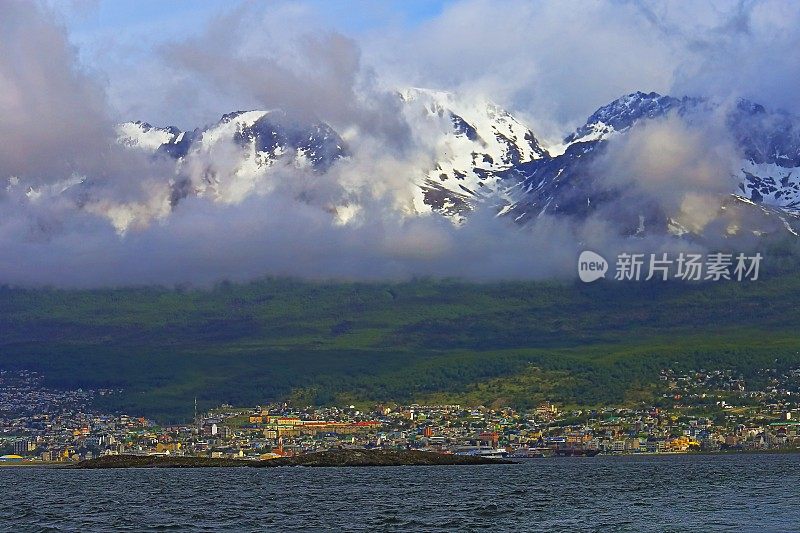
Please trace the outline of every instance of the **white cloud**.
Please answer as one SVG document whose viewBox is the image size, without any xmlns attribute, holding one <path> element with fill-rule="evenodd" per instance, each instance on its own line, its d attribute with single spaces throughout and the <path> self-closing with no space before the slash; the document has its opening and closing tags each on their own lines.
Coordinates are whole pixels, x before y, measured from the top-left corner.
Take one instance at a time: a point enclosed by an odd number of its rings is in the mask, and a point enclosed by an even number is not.
<svg viewBox="0 0 800 533">
<path fill-rule="evenodd" d="M 64 28 L 39 4 L 8 1 L 0 22 L 0 206 L 4 215 L 0 223 L 0 283 L 89 285 L 246 279 L 267 274 L 315 277 L 394 278 L 416 275 L 464 276 L 471 279 L 556 277 L 570 274 L 579 248 L 588 241 L 603 252 L 623 246 L 614 227 L 598 217 L 579 224 L 545 218 L 523 230 L 480 210 L 461 228 L 435 216 L 405 217 L 414 208 L 410 186 L 417 170 L 432 160 L 431 138 L 405 121 L 392 87 L 418 84 L 486 95 L 530 118 L 537 131 L 553 138 L 611 99 L 633 90 L 684 91 L 709 96 L 742 95 L 796 109 L 798 6 L 789 3 L 719 4 L 655 3 L 586 2 L 580 5 L 548 2 L 470 0 L 449 5 L 440 16 L 414 28 L 391 25 L 352 38 L 335 31 L 306 4 L 248 4 L 214 20 L 193 37 L 158 47 L 158 54 L 133 54 L 125 70 L 108 73 L 110 103 L 101 77 L 82 66 Z M 285 168 L 265 186 L 242 190 L 232 181 L 228 203 L 190 196 L 171 209 L 170 196 L 176 168 L 169 162 L 117 146 L 113 125 L 122 110 L 159 124 L 158 116 L 174 118 L 183 126 L 204 124 L 224 112 L 251 107 L 280 107 L 305 117 L 324 119 L 346 134 L 352 156 L 322 177 Z M 705 137 L 670 121 L 643 129 L 612 150 L 614 173 L 667 210 L 702 228 L 710 222 L 698 212 L 723 188 L 719 178 L 730 159 L 723 146 L 710 159 Z M 196 186 L 209 162 L 200 156 L 182 169 Z M 221 150 L 213 163 L 225 173 L 232 170 Z M 639 243 L 655 249 L 668 245 L 656 239 Z M 687 180 L 674 182 L 676 172 Z"/>
</svg>

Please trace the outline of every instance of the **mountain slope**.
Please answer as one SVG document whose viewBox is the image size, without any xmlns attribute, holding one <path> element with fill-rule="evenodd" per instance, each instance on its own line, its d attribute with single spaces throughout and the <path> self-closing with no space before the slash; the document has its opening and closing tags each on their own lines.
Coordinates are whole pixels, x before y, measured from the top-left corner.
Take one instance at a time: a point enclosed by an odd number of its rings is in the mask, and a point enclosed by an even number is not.
<svg viewBox="0 0 800 533">
<path fill-rule="evenodd" d="M 237 202 L 261 187 L 271 169 L 278 170 L 285 165 L 301 171 L 324 173 L 337 161 L 348 156 L 347 147 L 337 132 L 325 123 L 294 120 L 283 111 L 254 111 L 228 113 L 215 125 L 185 133 L 174 127 L 159 128 L 140 122 L 123 123 L 118 128 L 119 142 L 132 148 L 171 156 L 178 161 L 178 196 L 196 194 L 227 202 Z M 475 204 L 504 190 L 500 185 L 497 173 L 520 164 L 548 156 L 531 131 L 506 111 L 485 99 L 468 100 L 450 93 L 409 88 L 398 93 L 405 118 L 430 150 L 433 162 L 429 168 L 423 165 L 409 170 L 408 183 L 413 190 L 416 213 L 435 211 L 455 219 L 465 216 Z M 181 174 L 202 175 L 202 179 L 187 183 Z M 233 148 L 241 152 L 232 156 Z"/>
<path fill-rule="evenodd" d="M 630 93 L 600 108 L 549 152 L 539 143 L 532 131 L 503 109 L 485 99 L 415 88 L 399 92 L 403 114 L 416 141 L 430 152 L 430 161 L 405 170 L 416 214 L 435 212 L 462 222 L 476 206 L 495 206 L 500 215 L 523 225 L 545 215 L 581 220 L 593 215 L 603 216 L 625 235 L 648 233 L 696 234 L 701 230 L 677 214 L 666 210 L 656 200 L 626 199 L 628 192 L 618 184 L 611 186 L 599 165 L 610 145 L 623 142 L 643 126 L 676 117 L 690 128 L 722 120 L 723 126 L 706 135 L 720 135 L 719 143 L 730 141 L 740 159 L 734 162 L 730 176 L 718 176 L 720 182 L 730 177 L 727 195 L 709 216 L 718 219 L 723 234 L 795 232 L 800 220 L 800 119 L 741 99 L 731 106 L 701 98 L 676 98 L 655 93 Z M 120 125 L 120 141 L 127 146 L 169 156 L 177 160 L 172 203 L 188 195 L 206 196 L 223 203 L 238 203 L 254 192 L 267 193 L 280 183 L 282 168 L 312 175 L 325 173 L 340 160 L 345 166 L 350 152 L 339 134 L 326 123 L 295 119 L 280 111 L 232 112 L 213 125 L 185 133 L 173 127 L 159 128 L 139 122 Z"/>
<path fill-rule="evenodd" d="M 421 192 L 416 207 L 421 212 L 431 209 L 452 217 L 468 216 L 469 211 L 476 203 L 501 193 L 505 187 L 498 175 L 502 171 L 520 164 L 548 157 L 547 151 L 541 146 L 531 130 L 502 108 L 484 98 L 470 99 L 450 93 L 414 88 L 400 92 L 404 114 L 411 125 L 416 125 L 423 121 L 423 127 L 437 124 L 432 143 L 436 161 L 432 168 L 420 170 L 421 177 L 417 182 Z"/>
<path fill-rule="evenodd" d="M 654 93 L 647 94 L 639 92 L 627 95 L 599 109 L 588 118 L 586 123 L 564 139 L 563 143 L 554 149 L 555 156 L 517 165 L 501 174 L 501 178 L 509 185 L 509 194 L 515 198 L 500 212 L 520 223 L 525 223 L 545 214 L 550 215 L 585 218 L 604 206 L 619 200 L 624 191 L 616 190 L 604 183 L 597 162 L 606 154 L 609 143 L 619 142 L 641 125 L 676 116 L 690 126 L 709 120 L 709 116 L 717 112 L 723 113 L 727 133 L 732 139 L 741 158 L 736 164 L 731 180 L 729 208 L 748 210 L 765 225 L 743 229 L 759 233 L 784 230 L 796 226 L 800 193 L 800 161 L 797 154 L 800 149 L 800 119 L 781 112 L 768 112 L 761 106 L 742 99 L 729 109 L 721 108 L 720 104 L 697 98 L 675 98 Z M 620 222 L 626 234 L 636 233 L 643 224 L 658 231 L 687 232 L 654 205 L 643 205 L 639 212 Z M 759 210 L 750 209 L 756 204 L 762 205 Z"/>
<path fill-rule="evenodd" d="M 366 284 L 307 283 L 285 280 L 266 280 L 243 285 L 221 284 L 215 288 L 174 290 L 151 288 L 84 291 L 0 289 L 0 369 L 25 368 L 40 371 L 51 386 L 123 389 L 121 393 L 103 399 L 113 408 L 166 420 L 190 420 L 195 396 L 203 409 L 224 403 L 249 406 L 288 398 L 298 403 L 410 402 L 434 395 L 455 395 L 496 377 L 522 375 L 533 367 L 561 376 L 560 385 L 541 399 L 542 390 L 531 389 L 507 398 L 502 390 L 488 392 L 521 408 L 539 400 L 584 404 L 624 402 L 628 388 L 657 381 L 660 368 L 760 368 L 800 364 L 800 340 L 796 333 L 800 285 L 795 266 L 787 275 L 772 271 L 754 283 L 634 283 L 562 284 L 522 282 L 478 284 L 422 281 Z"/>
<path fill-rule="evenodd" d="M 270 170 L 279 171 L 283 166 L 310 173 L 324 173 L 338 160 L 348 155 L 345 143 L 337 133 L 325 123 L 299 120 L 282 111 L 259 111 L 235 112 L 224 115 L 216 124 L 189 132 L 183 132 L 174 127 L 158 128 L 142 122 L 124 123 L 118 127 L 119 142 L 130 147 L 168 156 L 177 160 L 176 177 L 172 198 L 174 203 L 190 194 L 208 197 L 226 203 L 238 203 L 261 187 L 267 187 Z"/>
</svg>

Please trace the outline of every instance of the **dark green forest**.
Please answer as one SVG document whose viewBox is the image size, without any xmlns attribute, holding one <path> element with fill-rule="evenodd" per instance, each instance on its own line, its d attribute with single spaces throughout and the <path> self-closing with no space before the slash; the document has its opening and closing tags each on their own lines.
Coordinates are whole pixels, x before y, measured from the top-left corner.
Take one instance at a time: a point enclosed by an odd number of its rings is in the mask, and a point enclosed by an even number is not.
<svg viewBox="0 0 800 533">
<path fill-rule="evenodd" d="M 417 280 L 399 283 L 315 283 L 271 278 L 246 284 L 222 283 L 211 288 L 147 288 L 82 290 L 0 288 L 0 368 L 41 371 L 50 387 L 120 387 L 124 392 L 102 400 L 102 407 L 172 421 L 190 418 L 195 395 L 203 408 L 220 404 L 251 405 L 283 399 L 304 404 L 439 401 L 530 406 L 545 399 L 572 404 L 629 403 L 651 398 L 660 368 L 735 368 L 748 375 L 760 367 L 800 365 L 800 277 L 792 269 L 769 272 L 756 282 L 687 283 L 683 282 L 594 283 L 516 282 L 478 284 L 441 280 Z"/>
</svg>

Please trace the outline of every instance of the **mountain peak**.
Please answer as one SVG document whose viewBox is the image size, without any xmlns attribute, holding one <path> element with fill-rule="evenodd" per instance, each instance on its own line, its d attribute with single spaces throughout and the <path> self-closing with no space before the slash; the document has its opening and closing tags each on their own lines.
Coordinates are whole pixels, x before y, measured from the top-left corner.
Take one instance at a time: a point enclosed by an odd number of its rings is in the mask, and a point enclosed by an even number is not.
<svg viewBox="0 0 800 533">
<path fill-rule="evenodd" d="M 692 123 L 704 120 L 706 111 L 724 112 L 727 128 L 742 157 L 731 180 L 739 197 L 788 214 L 800 212 L 800 120 L 784 112 L 774 112 L 744 98 L 729 107 L 703 98 L 667 96 L 654 92 L 638 91 L 626 94 L 597 109 L 580 128 L 566 138 L 562 150 L 546 151 L 539 144 L 533 132 L 510 113 L 485 97 L 412 87 L 396 92 L 402 104 L 401 110 L 412 131 L 419 131 L 432 155 L 430 166 L 407 169 L 416 213 L 435 211 L 456 221 L 465 219 L 476 205 L 487 202 L 504 207 L 500 211 L 521 223 L 545 213 L 583 218 L 605 202 L 619 201 L 619 191 L 604 190 L 592 164 L 611 136 L 624 136 L 638 122 L 656 119 L 674 113 Z M 349 153 L 339 134 L 327 123 L 294 116 L 281 110 L 241 110 L 224 114 L 217 123 L 186 133 L 172 127 L 160 128 L 141 121 L 125 123 L 119 126 L 120 142 L 128 146 L 171 156 L 177 163 L 176 171 L 180 176 L 188 164 L 205 166 L 188 185 L 185 179 L 180 193 L 211 196 L 222 202 L 236 202 L 267 184 L 270 167 L 289 165 L 308 172 L 322 173 Z M 641 211 L 650 228 L 658 224 L 659 214 Z M 239 160 L 230 156 L 231 143 L 241 148 Z M 639 227 L 639 218 L 623 223 Z"/>
<path fill-rule="evenodd" d="M 485 97 L 420 88 L 410 88 L 397 91 L 403 104 L 403 111 L 408 122 L 429 129 L 432 124 L 439 124 L 439 135 L 435 144 L 436 162 L 431 169 L 421 169 L 420 193 L 415 196 L 415 208 L 421 212 L 433 209 L 456 219 L 463 217 L 475 204 L 505 188 L 498 180 L 497 173 L 517 165 L 550 156 L 546 150 L 541 147 L 533 132 L 509 112 Z"/>
<path fill-rule="evenodd" d="M 736 104 L 736 108 L 740 111 L 748 113 L 753 115 L 760 114 L 766 114 L 766 108 L 760 104 L 753 102 L 746 98 L 738 98 Z"/>
<path fill-rule="evenodd" d="M 639 120 L 643 118 L 654 118 L 662 115 L 686 101 L 668 96 L 663 96 L 655 92 L 646 93 L 638 91 L 623 96 L 599 108 L 587 119 L 586 123 L 564 139 L 564 144 L 568 145 L 575 142 L 585 142 L 604 138 L 612 133 L 626 130 Z"/>
</svg>

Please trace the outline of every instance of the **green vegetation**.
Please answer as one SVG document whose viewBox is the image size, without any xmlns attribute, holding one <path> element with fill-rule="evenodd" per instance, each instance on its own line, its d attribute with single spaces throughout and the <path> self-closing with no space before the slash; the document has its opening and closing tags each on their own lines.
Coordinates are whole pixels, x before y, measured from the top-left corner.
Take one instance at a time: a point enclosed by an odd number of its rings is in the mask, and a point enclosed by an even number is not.
<svg viewBox="0 0 800 533">
<path fill-rule="evenodd" d="M 0 368 L 38 370 L 50 386 L 123 388 L 125 392 L 103 399 L 105 406 L 168 421 L 191 418 L 195 395 L 202 409 L 220 404 L 251 405 L 285 398 L 302 403 L 401 401 L 421 400 L 528 406 L 545 399 L 574 404 L 635 402 L 652 395 L 660 368 L 735 368 L 749 375 L 758 367 L 800 365 L 800 308 L 800 276 L 787 273 L 764 276 L 764 281 L 745 283 L 618 283 L 601 281 L 591 285 L 522 282 L 482 284 L 423 280 L 400 283 L 314 283 L 270 279 L 242 285 L 224 283 L 210 289 L 35 290 L 0 288 Z"/>
</svg>

